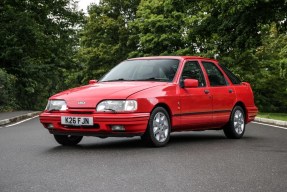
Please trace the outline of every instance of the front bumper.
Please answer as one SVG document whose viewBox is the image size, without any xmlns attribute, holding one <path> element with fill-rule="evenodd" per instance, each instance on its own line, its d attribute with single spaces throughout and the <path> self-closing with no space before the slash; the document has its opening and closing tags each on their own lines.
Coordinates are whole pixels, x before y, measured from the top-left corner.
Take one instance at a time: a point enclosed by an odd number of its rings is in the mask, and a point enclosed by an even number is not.
<svg viewBox="0 0 287 192">
<path fill-rule="evenodd" d="M 126 137 L 142 135 L 146 130 L 150 114 L 148 113 L 127 113 L 123 114 L 111 113 L 105 113 L 81 114 L 52 112 L 44 112 L 40 114 L 40 121 L 46 129 L 48 129 L 51 134 L 68 135 L 88 136 L 111 137 L 121 137 L 128 136 Z M 92 126 L 77 126 L 61 125 L 61 116 L 82 117 L 92 117 L 94 125 Z M 112 125 L 121 125 L 126 129 L 123 131 L 113 131 L 111 128 Z"/>
</svg>

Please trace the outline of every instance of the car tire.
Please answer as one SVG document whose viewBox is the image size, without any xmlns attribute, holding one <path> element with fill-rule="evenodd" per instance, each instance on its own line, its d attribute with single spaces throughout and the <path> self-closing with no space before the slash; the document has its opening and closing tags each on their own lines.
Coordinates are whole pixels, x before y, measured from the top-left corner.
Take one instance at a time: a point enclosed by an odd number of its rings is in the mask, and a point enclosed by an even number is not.
<svg viewBox="0 0 287 192">
<path fill-rule="evenodd" d="M 165 146 L 168 142 L 170 138 L 171 127 L 170 118 L 168 113 L 165 108 L 161 107 L 156 107 L 152 112 L 149 120 L 147 129 L 143 136 L 141 136 L 141 138 L 144 142 L 150 146 L 157 147 L 161 147 Z"/>
<path fill-rule="evenodd" d="M 65 135 L 54 135 L 55 140 L 60 144 L 64 146 L 74 146 L 76 145 L 82 140 L 83 136 L 79 136 Z"/>
<path fill-rule="evenodd" d="M 239 106 L 235 106 L 232 111 L 229 122 L 223 129 L 224 133 L 227 138 L 234 139 L 240 139 L 244 135 L 245 129 L 245 114 L 243 109 Z"/>
</svg>

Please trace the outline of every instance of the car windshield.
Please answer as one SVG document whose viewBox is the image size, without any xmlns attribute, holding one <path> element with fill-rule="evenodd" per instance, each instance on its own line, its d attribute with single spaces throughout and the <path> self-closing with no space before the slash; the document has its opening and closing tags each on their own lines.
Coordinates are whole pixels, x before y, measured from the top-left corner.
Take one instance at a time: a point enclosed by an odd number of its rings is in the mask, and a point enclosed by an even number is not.
<svg viewBox="0 0 287 192">
<path fill-rule="evenodd" d="M 179 63 L 179 60 L 173 59 L 148 59 L 144 60 L 128 60 L 124 61 L 116 66 L 110 71 L 100 80 L 101 82 L 116 81 L 158 81 L 169 82 L 173 81 L 175 75 L 177 71 Z"/>
</svg>

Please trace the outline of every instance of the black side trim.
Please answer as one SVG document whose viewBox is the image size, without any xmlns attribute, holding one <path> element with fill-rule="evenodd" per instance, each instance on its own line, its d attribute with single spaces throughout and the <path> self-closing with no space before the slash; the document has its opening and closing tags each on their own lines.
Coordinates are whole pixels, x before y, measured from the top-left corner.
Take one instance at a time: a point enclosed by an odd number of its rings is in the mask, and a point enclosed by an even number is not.
<svg viewBox="0 0 287 192">
<path fill-rule="evenodd" d="M 230 112 L 232 111 L 230 110 L 219 110 L 215 111 L 211 111 L 199 112 L 183 113 L 179 114 L 175 114 L 172 116 L 177 116 L 192 115 L 207 114 L 221 113 Z"/>
</svg>

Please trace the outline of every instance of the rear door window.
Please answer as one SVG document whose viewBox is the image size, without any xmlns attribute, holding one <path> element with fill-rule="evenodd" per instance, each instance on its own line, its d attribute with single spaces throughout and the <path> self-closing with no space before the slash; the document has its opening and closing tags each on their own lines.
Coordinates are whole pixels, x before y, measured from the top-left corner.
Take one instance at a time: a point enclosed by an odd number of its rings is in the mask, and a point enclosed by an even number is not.
<svg viewBox="0 0 287 192">
<path fill-rule="evenodd" d="M 221 65 L 219 64 L 222 69 L 228 77 L 233 84 L 237 85 L 241 84 L 241 80 L 234 74 L 226 67 L 223 65 Z"/>
<path fill-rule="evenodd" d="M 214 63 L 210 62 L 202 62 L 203 65 L 207 73 L 210 84 L 210 86 L 226 86 L 227 84 L 227 82 L 223 74 L 222 73 Z"/>
</svg>

